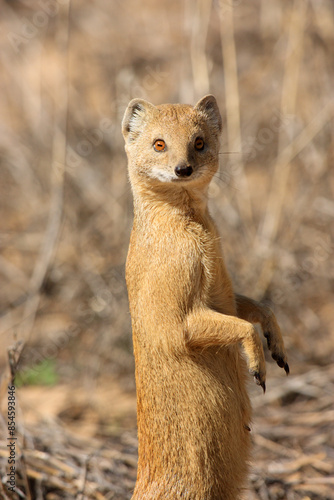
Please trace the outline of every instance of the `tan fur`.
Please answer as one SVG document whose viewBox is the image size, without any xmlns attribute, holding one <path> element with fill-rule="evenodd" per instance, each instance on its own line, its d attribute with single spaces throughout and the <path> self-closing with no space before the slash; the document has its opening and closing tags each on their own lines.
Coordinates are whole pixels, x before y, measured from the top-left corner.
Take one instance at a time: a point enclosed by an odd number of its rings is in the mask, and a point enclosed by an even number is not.
<svg viewBox="0 0 334 500">
<path fill-rule="evenodd" d="M 123 120 L 123 128 L 134 200 L 134 221 L 126 267 L 126 276 L 131 312 L 136 373 L 139 452 L 137 481 L 133 499 L 237 500 L 245 484 L 249 457 L 251 408 L 246 390 L 247 366 L 240 352 L 240 343 L 244 348 L 250 371 L 265 389 L 265 360 L 261 341 L 252 323 L 261 323 L 274 359 L 289 372 L 283 342 L 279 328 L 272 312 L 251 299 L 234 294 L 230 278 L 225 267 L 218 233 L 207 207 L 207 191 L 210 181 L 217 170 L 221 128 L 221 118 L 214 96 L 206 96 L 194 107 L 186 105 L 167 105 L 155 106 L 138 98 L 130 102 Z M 194 172 L 186 178 L 176 177 L 175 166 L 192 166 Z M 158 152 L 152 147 L 157 139 L 165 140 L 166 150 Z M 194 144 L 197 137 L 204 139 L 205 149 L 196 152 Z"/>
</svg>

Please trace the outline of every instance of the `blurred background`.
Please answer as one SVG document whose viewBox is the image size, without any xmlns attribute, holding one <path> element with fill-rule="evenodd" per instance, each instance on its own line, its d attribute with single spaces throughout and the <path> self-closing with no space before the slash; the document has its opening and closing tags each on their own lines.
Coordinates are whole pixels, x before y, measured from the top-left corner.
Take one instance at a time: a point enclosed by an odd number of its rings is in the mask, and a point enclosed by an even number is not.
<svg viewBox="0 0 334 500">
<path fill-rule="evenodd" d="M 1 1 L 0 37 L 0 208 L 1 212 L 0 241 L 0 360 L 2 408 L 0 461 L 3 498 L 33 498 L 130 499 L 136 475 L 136 429 L 134 365 L 124 268 L 132 221 L 132 202 L 120 123 L 129 100 L 138 96 L 154 103 L 175 102 L 194 104 L 204 95 L 212 92 L 218 100 L 224 123 L 219 172 L 210 187 L 210 208 L 220 230 L 225 257 L 237 291 L 270 304 L 279 319 L 288 352 L 291 375 L 287 379 L 268 357 L 267 393 L 264 397 L 252 383 L 254 459 L 246 499 L 334 499 L 334 446 L 333 439 L 334 349 L 334 273 L 333 252 L 334 230 L 334 3 L 330 0 L 189 0 L 177 1 L 91 0 L 5 0 Z M 16 493 L 6 490 L 7 387 L 13 375 L 16 387 L 17 466 Z"/>
</svg>

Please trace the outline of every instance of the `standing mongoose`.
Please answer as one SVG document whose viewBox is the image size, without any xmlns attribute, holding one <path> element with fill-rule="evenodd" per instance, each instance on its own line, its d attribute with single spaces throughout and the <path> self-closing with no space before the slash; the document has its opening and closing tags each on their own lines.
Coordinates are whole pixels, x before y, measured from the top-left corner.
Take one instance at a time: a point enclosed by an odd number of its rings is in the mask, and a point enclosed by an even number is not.
<svg viewBox="0 0 334 500">
<path fill-rule="evenodd" d="M 136 377 L 139 454 L 137 478 L 133 499 L 144 500 L 174 499 L 201 500 L 238 500 L 246 483 L 250 446 L 250 431 L 251 408 L 246 389 L 247 364 L 239 348 L 243 346 L 249 369 L 258 384 L 265 390 L 265 360 L 261 341 L 253 323 L 260 323 L 273 357 L 288 374 L 289 368 L 279 325 L 270 309 L 250 299 L 235 294 L 224 263 L 218 232 L 207 208 L 208 186 L 217 169 L 222 121 L 215 98 L 208 94 L 194 106 L 175 104 L 155 106 L 139 98 L 130 102 L 123 118 L 122 128 L 126 146 L 129 174 L 134 200 L 134 220 L 126 266 L 126 277 L 132 322 Z"/>
</svg>

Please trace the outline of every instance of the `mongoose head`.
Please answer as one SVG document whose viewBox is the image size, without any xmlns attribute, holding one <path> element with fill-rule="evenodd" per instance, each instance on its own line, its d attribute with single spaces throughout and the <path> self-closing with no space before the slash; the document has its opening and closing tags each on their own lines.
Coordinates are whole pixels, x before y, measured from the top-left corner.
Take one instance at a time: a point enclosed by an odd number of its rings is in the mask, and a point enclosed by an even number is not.
<svg viewBox="0 0 334 500">
<path fill-rule="evenodd" d="M 129 162 L 129 174 L 132 185 L 148 185 L 153 188 L 162 185 L 166 187 L 177 184 L 186 188 L 207 186 L 218 168 L 218 158 L 222 121 L 215 97 L 211 95 L 206 95 L 195 106 L 176 104 L 167 104 L 156 106 L 142 99 L 133 99 L 126 109 L 122 124 L 122 130 L 126 145 L 125 147 Z"/>
</svg>

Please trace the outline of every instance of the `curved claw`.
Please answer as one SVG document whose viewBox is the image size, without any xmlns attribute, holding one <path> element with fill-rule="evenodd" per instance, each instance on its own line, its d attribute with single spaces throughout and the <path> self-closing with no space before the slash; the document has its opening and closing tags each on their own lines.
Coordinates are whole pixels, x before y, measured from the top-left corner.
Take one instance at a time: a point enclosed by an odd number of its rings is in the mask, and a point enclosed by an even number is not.
<svg viewBox="0 0 334 500">
<path fill-rule="evenodd" d="M 256 384 L 262 387 L 264 394 L 266 390 L 266 388 L 265 382 L 266 381 L 262 380 L 260 373 L 256 372 L 252 372 L 252 374 L 254 377 Z"/>
<path fill-rule="evenodd" d="M 285 371 L 287 375 L 288 375 L 290 371 L 288 363 L 284 361 L 284 359 L 280 356 L 274 353 L 272 353 L 272 357 L 276 362 L 279 367 L 284 368 Z"/>
</svg>

